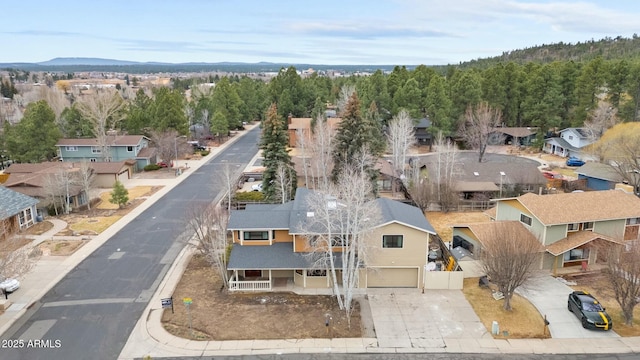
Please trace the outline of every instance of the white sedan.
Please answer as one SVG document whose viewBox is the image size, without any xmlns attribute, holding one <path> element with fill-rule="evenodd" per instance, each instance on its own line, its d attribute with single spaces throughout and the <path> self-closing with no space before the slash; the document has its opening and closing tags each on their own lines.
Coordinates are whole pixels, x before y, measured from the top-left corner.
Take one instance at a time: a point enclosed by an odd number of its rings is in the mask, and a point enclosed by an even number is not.
<svg viewBox="0 0 640 360">
<path fill-rule="evenodd" d="M 9 278 L 1 282 L 0 283 L 0 289 L 7 293 L 11 293 L 19 289 L 20 285 L 19 281 L 17 279 Z"/>
<path fill-rule="evenodd" d="M 251 187 L 253 191 L 262 191 L 262 185 L 264 184 L 260 183 L 259 184 L 255 184 Z"/>
</svg>

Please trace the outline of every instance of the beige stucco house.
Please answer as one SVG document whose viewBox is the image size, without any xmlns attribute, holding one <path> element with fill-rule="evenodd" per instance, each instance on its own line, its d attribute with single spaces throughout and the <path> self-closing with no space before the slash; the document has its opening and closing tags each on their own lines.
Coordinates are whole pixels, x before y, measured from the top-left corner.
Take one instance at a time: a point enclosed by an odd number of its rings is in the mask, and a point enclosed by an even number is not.
<svg viewBox="0 0 640 360">
<path fill-rule="evenodd" d="M 545 250 L 540 259 L 540 269 L 556 269 L 564 267 L 596 264 L 599 245 L 614 244 L 623 244 L 628 241 L 639 240 L 640 214 L 640 199 L 634 195 L 620 190 L 582 192 L 546 195 L 538 195 L 530 193 L 514 198 L 498 199 L 496 207 L 487 212 L 494 222 L 458 225 L 453 226 L 453 246 L 462 246 L 478 257 L 481 253 L 483 238 L 491 234 L 491 228 L 503 222 L 513 222 L 522 236 L 532 236 L 540 241 Z"/>
<path fill-rule="evenodd" d="M 327 288 L 332 285 L 326 269 L 315 266 L 308 255 L 311 250 L 311 235 L 305 232 L 304 219 L 310 215 L 307 206 L 307 198 L 312 192 L 305 188 L 297 188 L 295 200 L 282 204 L 249 205 L 246 210 L 231 211 L 228 228 L 233 234 L 233 246 L 228 265 L 232 275 L 229 286 L 230 290 L 272 290 L 273 285 L 287 283 L 306 288 Z M 373 287 L 422 287 L 424 283 L 424 275 L 430 236 L 436 232 L 418 208 L 385 198 L 372 200 L 381 210 L 381 219 L 373 225 L 373 230 L 367 239 L 371 248 L 365 266 L 360 272 L 358 286 L 362 288 Z M 341 254 L 336 250 L 335 255 L 336 264 L 341 264 Z"/>
</svg>

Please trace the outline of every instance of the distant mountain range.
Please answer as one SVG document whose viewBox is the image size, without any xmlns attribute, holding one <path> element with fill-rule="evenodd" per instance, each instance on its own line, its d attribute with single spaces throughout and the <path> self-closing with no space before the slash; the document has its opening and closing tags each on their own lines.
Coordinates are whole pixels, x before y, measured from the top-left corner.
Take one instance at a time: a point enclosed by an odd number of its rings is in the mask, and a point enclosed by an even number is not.
<svg viewBox="0 0 640 360">
<path fill-rule="evenodd" d="M 231 62 L 219 62 L 213 63 L 199 62 L 177 63 L 155 62 L 138 62 L 112 59 L 77 57 L 63 57 L 35 63 L 0 63 L 0 69 L 11 68 L 32 71 L 60 71 L 64 72 L 85 71 L 105 71 L 139 73 L 195 71 L 255 72 L 277 71 L 283 67 L 294 66 L 298 69 L 313 68 L 317 70 L 326 69 L 334 69 L 350 71 L 361 71 L 392 70 L 395 65 L 330 65 L 308 64 L 296 64 L 261 62 L 255 63 Z M 415 66 L 407 66 L 412 69 Z"/>
</svg>

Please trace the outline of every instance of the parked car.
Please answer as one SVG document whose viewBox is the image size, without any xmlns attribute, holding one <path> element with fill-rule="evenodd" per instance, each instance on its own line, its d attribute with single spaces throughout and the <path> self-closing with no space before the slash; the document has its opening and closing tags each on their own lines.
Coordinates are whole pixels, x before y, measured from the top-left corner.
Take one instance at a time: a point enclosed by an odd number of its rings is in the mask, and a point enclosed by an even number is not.
<svg viewBox="0 0 640 360">
<path fill-rule="evenodd" d="M 568 310 L 574 314 L 581 322 L 583 327 L 587 329 L 594 329 L 611 330 L 613 325 L 612 320 L 600 303 L 595 297 L 588 293 L 583 291 L 574 291 L 569 295 L 568 302 Z"/>
<path fill-rule="evenodd" d="M 570 157 L 566 162 L 566 165 L 569 166 L 581 166 L 585 164 L 585 162 L 578 158 L 574 157 Z"/>
<path fill-rule="evenodd" d="M 170 167 L 168 166 L 170 165 L 165 162 L 158 162 L 157 165 L 163 168 L 165 168 Z"/>
<path fill-rule="evenodd" d="M 16 279 L 12 278 L 8 278 L 1 282 L 0 283 L 0 289 L 7 293 L 11 293 L 15 291 L 20 288 L 20 282 Z"/>
<path fill-rule="evenodd" d="M 251 187 L 253 191 L 262 191 L 262 185 L 263 185 L 262 183 L 258 183 L 258 184 L 251 185 L 253 186 Z"/>
<path fill-rule="evenodd" d="M 188 141 L 189 144 L 192 145 L 193 149 L 193 151 L 202 151 L 206 150 L 206 147 L 202 145 L 197 141 Z"/>
<path fill-rule="evenodd" d="M 545 178 L 550 179 L 561 179 L 562 177 L 562 175 L 557 173 L 546 171 L 542 172 L 542 174 Z"/>
</svg>

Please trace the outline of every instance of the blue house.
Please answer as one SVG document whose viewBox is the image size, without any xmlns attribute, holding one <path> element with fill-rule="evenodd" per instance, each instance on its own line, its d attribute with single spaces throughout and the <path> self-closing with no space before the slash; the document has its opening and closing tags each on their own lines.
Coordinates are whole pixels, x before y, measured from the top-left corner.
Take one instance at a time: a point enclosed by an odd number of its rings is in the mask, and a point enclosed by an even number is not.
<svg viewBox="0 0 640 360">
<path fill-rule="evenodd" d="M 0 240 L 2 240 L 19 230 L 25 229 L 35 224 L 36 214 L 36 205 L 39 201 L 32 197 L 25 195 L 0 185 Z"/>
<path fill-rule="evenodd" d="M 586 180 L 586 188 L 593 190 L 607 190 L 614 189 L 618 183 L 622 183 L 632 185 L 634 188 L 634 192 L 638 193 L 639 191 L 638 184 L 640 184 L 640 175 L 636 172 L 631 171 L 622 176 L 622 172 L 618 171 L 613 166 L 606 164 L 594 162 L 588 162 L 574 171 L 578 174 L 578 179 L 582 179 Z"/>
<path fill-rule="evenodd" d="M 116 162 L 128 160 L 136 160 L 135 171 L 143 168 L 147 165 L 156 163 L 156 158 L 155 149 L 149 147 L 150 140 L 146 137 L 142 135 L 107 136 L 108 154 L 103 154 L 103 150 L 96 138 L 66 139 L 59 140 L 57 144 L 60 159 L 65 162 L 79 162 L 85 160 L 92 162 Z"/>
</svg>

